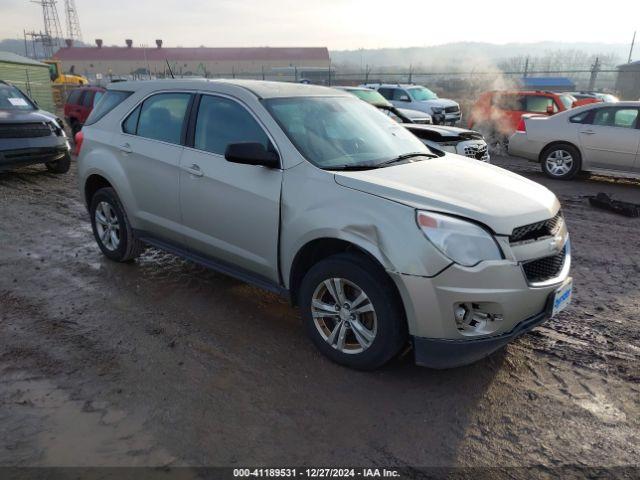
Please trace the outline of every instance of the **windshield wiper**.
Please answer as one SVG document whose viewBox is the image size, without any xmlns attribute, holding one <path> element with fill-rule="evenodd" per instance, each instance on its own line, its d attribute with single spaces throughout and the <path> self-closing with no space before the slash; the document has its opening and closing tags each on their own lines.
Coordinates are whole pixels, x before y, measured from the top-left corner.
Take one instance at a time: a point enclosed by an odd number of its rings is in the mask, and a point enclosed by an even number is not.
<svg viewBox="0 0 640 480">
<path fill-rule="evenodd" d="M 437 155 L 431 153 L 419 152 L 414 152 L 410 153 L 404 154 L 378 164 L 377 165 L 378 168 L 410 159 L 416 157 L 437 158 Z"/>
<path fill-rule="evenodd" d="M 344 164 L 346 165 L 342 165 L 327 167 L 323 168 L 326 170 L 351 171 L 357 171 L 368 170 L 378 168 L 378 165 L 360 165 L 356 164 L 354 165 L 350 165 Z"/>
</svg>

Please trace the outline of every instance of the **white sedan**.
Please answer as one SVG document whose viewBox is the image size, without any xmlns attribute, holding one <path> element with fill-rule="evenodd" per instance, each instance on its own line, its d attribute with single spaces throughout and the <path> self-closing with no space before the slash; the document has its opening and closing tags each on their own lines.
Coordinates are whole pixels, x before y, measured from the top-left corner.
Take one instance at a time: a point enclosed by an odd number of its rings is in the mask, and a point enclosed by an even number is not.
<svg viewBox="0 0 640 480">
<path fill-rule="evenodd" d="M 508 150 L 510 154 L 541 163 L 542 171 L 551 178 L 569 180 L 581 171 L 585 171 L 610 175 L 640 178 L 640 102 L 618 102 L 616 103 L 595 103 L 558 113 L 552 116 L 526 116 L 522 118 L 516 131 L 509 140 Z"/>
</svg>

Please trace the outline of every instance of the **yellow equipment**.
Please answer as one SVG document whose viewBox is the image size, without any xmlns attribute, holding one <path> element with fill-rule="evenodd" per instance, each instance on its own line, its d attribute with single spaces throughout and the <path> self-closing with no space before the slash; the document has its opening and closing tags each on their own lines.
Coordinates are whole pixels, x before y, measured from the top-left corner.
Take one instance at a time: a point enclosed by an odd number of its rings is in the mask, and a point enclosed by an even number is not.
<svg viewBox="0 0 640 480">
<path fill-rule="evenodd" d="M 52 59 L 50 60 L 44 60 L 43 62 L 49 65 L 50 75 L 51 80 L 54 84 L 71 85 L 86 85 L 89 83 L 86 77 L 81 75 L 71 74 L 66 74 L 62 72 L 62 66 L 61 61 Z"/>
</svg>

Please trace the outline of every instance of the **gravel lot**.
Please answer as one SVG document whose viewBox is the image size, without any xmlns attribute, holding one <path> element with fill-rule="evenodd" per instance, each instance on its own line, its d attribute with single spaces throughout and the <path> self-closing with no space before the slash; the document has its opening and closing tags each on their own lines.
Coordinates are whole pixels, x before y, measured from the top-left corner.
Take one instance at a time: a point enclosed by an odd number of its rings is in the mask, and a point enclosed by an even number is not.
<svg viewBox="0 0 640 480">
<path fill-rule="evenodd" d="M 484 361 L 468 367 L 440 372 L 416 367 L 407 356 L 372 374 L 350 371 L 326 361 L 304 337 L 297 312 L 281 298 L 153 249 L 131 265 L 116 264 L 104 259 L 92 237 L 87 214 L 76 187 L 74 173 L 57 177 L 36 166 L 0 174 L 0 465 L 34 466 L 53 465 L 217 465 L 232 466 L 261 465 L 532 466 L 636 466 L 640 457 L 640 221 L 591 208 L 585 197 L 601 191 L 640 203 L 640 182 L 593 177 L 568 183 L 544 179 L 535 165 L 501 156 L 493 161 L 546 185 L 560 197 L 572 237 L 575 287 L 574 304 L 560 315 Z"/>
</svg>

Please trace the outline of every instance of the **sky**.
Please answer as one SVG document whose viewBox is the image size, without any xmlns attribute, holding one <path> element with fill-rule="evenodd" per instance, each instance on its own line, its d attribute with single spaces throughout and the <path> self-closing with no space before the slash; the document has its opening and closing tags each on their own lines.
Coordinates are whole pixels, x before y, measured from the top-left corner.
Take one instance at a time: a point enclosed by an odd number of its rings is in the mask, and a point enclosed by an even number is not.
<svg viewBox="0 0 640 480">
<path fill-rule="evenodd" d="M 610 0 L 605 3 L 591 0 L 539 0 L 535 2 L 484 0 L 404 0 L 400 1 L 358 0 L 75 0 L 85 41 L 93 44 L 94 38 L 102 38 L 106 44 L 124 45 L 124 38 L 132 38 L 135 45 L 153 45 L 156 38 L 162 38 L 165 46 L 327 46 L 331 50 L 438 45 L 451 42 L 470 41 L 498 43 L 550 41 L 620 43 L 630 43 L 634 30 L 640 30 L 640 0 Z M 41 8 L 29 0 L 0 0 L 0 38 L 22 38 L 22 30 L 43 30 Z M 62 0 L 58 0 L 58 8 L 63 30 L 65 26 Z"/>
</svg>

